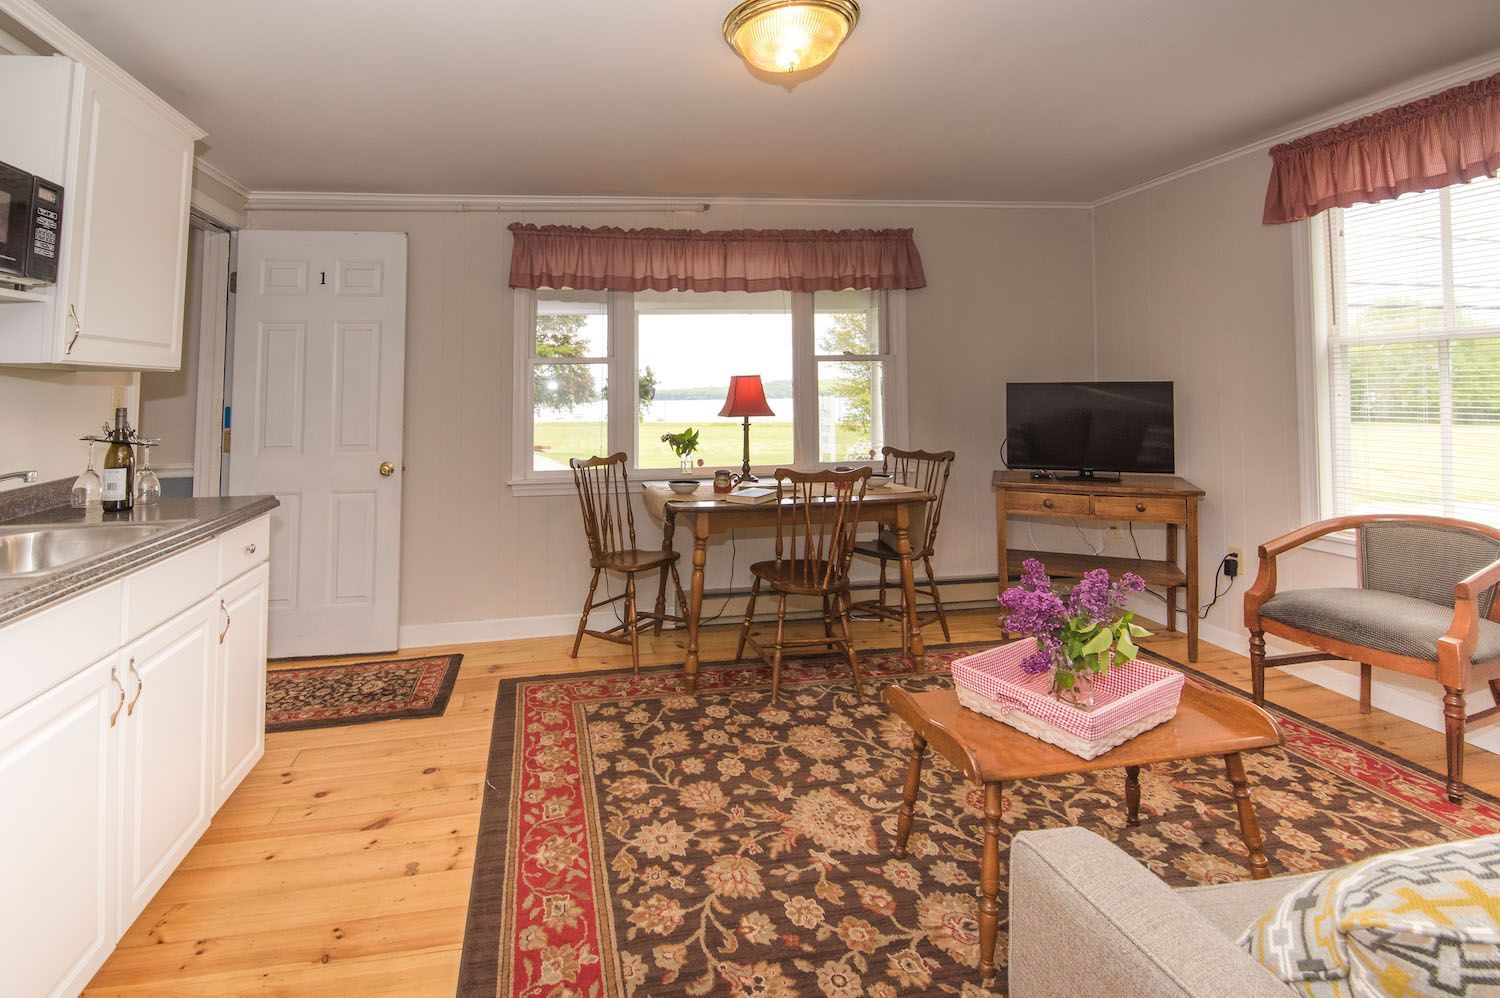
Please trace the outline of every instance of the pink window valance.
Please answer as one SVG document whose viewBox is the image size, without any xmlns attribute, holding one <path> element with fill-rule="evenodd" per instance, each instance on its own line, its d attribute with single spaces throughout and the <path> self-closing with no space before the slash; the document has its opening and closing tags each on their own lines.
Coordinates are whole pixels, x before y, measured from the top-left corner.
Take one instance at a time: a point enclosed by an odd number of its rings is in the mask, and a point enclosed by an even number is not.
<svg viewBox="0 0 1500 998">
<path fill-rule="evenodd" d="M 509 227 L 515 237 L 509 285 L 520 288 L 566 288 L 595 291 L 788 291 L 917 289 L 927 285 L 912 230 L 688 230 L 593 228 L 515 223 Z"/>
<path fill-rule="evenodd" d="M 1385 110 L 1273 147 L 1273 166 L 1262 219 L 1268 224 L 1296 221 L 1333 207 L 1388 200 L 1406 193 L 1439 188 L 1495 174 L 1500 168 L 1500 73 L 1411 103 Z"/>
</svg>

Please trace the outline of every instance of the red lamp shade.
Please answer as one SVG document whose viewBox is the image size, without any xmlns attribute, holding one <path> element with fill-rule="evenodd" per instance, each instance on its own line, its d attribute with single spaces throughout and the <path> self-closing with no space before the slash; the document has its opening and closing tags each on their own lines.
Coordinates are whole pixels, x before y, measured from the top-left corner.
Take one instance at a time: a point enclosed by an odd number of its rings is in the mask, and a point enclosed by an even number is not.
<svg viewBox="0 0 1500 998">
<path fill-rule="evenodd" d="M 719 414 L 722 417 L 734 417 L 771 416 L 776 415 L 767 403 L 761 377 L 757 375 L 732 375 L 725 403 Z"/>
</svg>

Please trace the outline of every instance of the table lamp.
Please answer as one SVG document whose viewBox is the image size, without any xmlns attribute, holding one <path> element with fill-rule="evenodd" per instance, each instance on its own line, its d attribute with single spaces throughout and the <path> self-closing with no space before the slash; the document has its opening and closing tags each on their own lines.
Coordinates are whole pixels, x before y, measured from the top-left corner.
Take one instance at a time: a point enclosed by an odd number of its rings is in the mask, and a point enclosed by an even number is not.
<svg viewBox="0 0 1500 998">
<path fill-rule="evenodd" d="M 759 480 L 751 473 L 750 452 L 750 416 L 775 416 L 767 402 L 761 377 L 757 375 L 732 375 L 725 403 L 718 415 L 725 417 L 742 417 L 744 421 L 744 446 L 742 470 L 742 481 L 755 482 Z"/>
</svg>

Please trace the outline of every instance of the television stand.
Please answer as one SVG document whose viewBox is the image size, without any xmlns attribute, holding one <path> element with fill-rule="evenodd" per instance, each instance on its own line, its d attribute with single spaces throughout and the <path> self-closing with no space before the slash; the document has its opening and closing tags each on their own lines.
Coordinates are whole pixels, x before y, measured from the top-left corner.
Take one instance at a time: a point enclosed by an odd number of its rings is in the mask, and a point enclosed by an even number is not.
<svg viewBox="0 0 1500 998">
<path fill-rule="evenodd" d="M 1028 471 L 996 470 L 991 478 L 996 497 L 999 582 L 1001 590 L 1020 575 L 1024 560 L 1035 557 L 1044 563 L 1054 578 L 1079 578 L 1092 569 L 1106 568 L 1113 579 L 1127 571 L 1138 574 L 1152 587 L 1165 590 L 1167 601 L 1166 628 L 1176 631 L 1179 591 L 1184 591 L 1189 661 L 1197 662 L 1199 621 L 1198 504 L 1205 491 L 1182 478 L 1162 475 L 1121 475 L 1116 481 L 1096 478 L 1034 479 Z M 1007 537 L 1009 516 L 1039 517 L 1052 519 L 1164 524 L 1166 553 L 1163 559 L 1098 556 L 1080 553 L 1010 549 Z M 1185 535 L 1185 550 L 1179 563 L 1179 527 Z"/>
</svg>

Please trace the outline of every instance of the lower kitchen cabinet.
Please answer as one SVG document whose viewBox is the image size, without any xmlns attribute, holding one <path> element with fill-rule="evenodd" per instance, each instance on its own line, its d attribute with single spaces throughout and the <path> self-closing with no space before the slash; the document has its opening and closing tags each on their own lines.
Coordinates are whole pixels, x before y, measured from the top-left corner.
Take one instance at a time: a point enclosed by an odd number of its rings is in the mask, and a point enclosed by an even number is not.
<svg viewBox="0 0 1500 998">
<path fill-rule="evenodd" d="M 214 754 L 214 807 L 220 807 L 263 754 L 264 745 L 269 566 L 263 564 L 220 589 L 218 611 L 220 617 L 217 656 L 217 743 Z"/>
<path fill-rule="evenodd" d="M 4 900 L 0 902 L 0 959 L 5 994 L 32 996 L 77 994 L 109 954 L 118 936 L 113 887 L 117 824 L 114 802 L 112 718 L 125 707 L 115 659 L 112 655 L 0 719 L 0 796 L 5 816 L 0 823 L 0 867 L 3 871 Z"/>
<path fill-rule="evenodd" d="M 208 826 L 213 808 L 211 773 L 215 707 L 214 686 L 217 658 L 216 600 L 209 598 L 157 628 L 121 652 L 125 663 L 121 676 L 128 696 L 125 714 L 119 719 L 117 761 L 121 827 L 119 911 L 122 929 L 134 920 Z"/>
<path fill-rule="evenodd" d="M 126 931 L 208 827 L 213 815 L 263 754 L 269 521 L 264 517 L 0 629 L 0 969 L 0 995 L 73 996 L 83 989 Z"/>
</svg>

